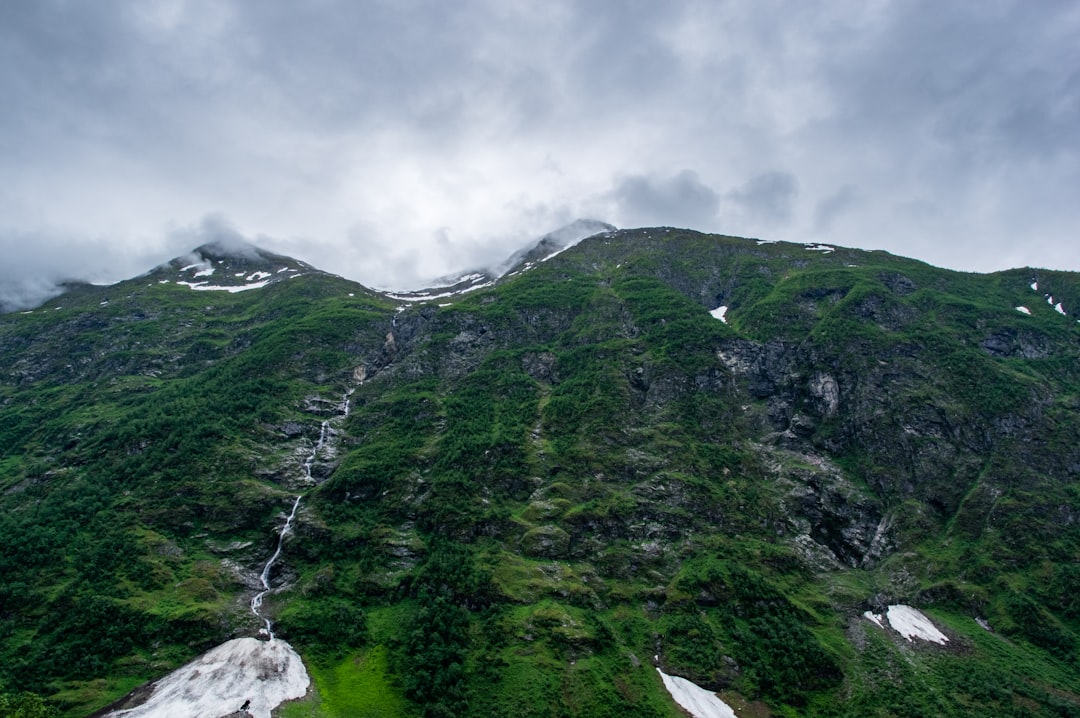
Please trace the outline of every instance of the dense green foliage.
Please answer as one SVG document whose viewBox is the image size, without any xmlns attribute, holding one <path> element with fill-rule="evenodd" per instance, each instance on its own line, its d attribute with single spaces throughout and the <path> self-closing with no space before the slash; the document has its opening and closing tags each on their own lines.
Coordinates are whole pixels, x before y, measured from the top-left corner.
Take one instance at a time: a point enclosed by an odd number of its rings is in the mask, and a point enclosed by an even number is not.
<svg viewBox="0 0 1080 718">
<path fill-rule="evenodd" d="M 1031 268 L 984 276 L 950 272 L 878 252 L 804 247 L 654 228 L 602 234 L 481 291 L 409 306 L 318 271 L 245 293 L 198 292 L 170 281 L 179 264 L 112 287 L 84 287 L 28 314 L 0 316 L 0 681 L 3 711 L 44 698 L 65 715 L 84 716 L 228 637 L 256 634 L 260 624 L 247 608 L 254 577 L 274 550 L 282 519 L 299 493 L 304 499 L 265 604 L 279 631 L 307 660 L 318 692 L 287 715 L 357 716 L 679 716 L 653 667 L 690 678 L 756 715 L 857 716 L 978 715 L 1067 716 L 1080 714 L 1080 370 L 1080 276 Z M 909 641 L 861 617 L 893 603 L 918 605 L 948 634 L 948 646 Z M 728 306 L 725 323 L 708 313 Z"/>
</svg>

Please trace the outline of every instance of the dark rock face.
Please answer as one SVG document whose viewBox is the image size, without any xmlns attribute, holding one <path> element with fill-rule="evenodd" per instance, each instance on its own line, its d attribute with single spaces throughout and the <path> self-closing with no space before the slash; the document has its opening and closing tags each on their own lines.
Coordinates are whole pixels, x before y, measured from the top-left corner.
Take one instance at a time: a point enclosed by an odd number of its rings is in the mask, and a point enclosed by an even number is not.
<svg viewBox="0 0 1080 718">
<path fill-rule="evenodd" d="M 1053 345 L 1047 337 L 1036 332 L 1008 329 L 994 332 L 983 340 L 982 346 L 991 356 L 1006 358 L 1043 359 L 1053 354 Z"/>
</svg>

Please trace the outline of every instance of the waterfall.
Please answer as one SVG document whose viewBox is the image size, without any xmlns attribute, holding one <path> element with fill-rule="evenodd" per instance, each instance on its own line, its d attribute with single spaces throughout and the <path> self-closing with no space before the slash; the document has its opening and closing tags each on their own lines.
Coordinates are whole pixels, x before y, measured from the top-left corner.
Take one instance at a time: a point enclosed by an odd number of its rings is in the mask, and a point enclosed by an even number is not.
<svg viewBox="0 0 1080 718">
<path fill-rule="evenodd" d="M 260 579 L 263 589 L 253 597 L 250 604 L 253 613 L 265 622 L 265 631 L 271 641 L 275 640 L 270 619 L 262 615 L 260 611 L 264 597 L 271 589 L 269 581 L 270 571 L 281 554 L 286 534 L 291 531 L 291 526 L 296 514 L 303 495 L 297 495 L 291 511 L 279 535 L 276 550 L 265 565 L 260 575 Z"/>
<path fill-rule="evenodd" d="M 325 444 L 330 435 L 330 423 L 328 420 L 322 422 L 320 429 L 320 434 L 317 442 L 304 462 L 303 467 L 305 477 L 309 482 L 313 480 L 312 473 L 312 468 L 319 451 Z"/>
<path fill-rule="evenodd" d="M 297 496 L 285 523 L 280 532 L 277 543 L 276 550 L 264 566 L 259 578 L 262 588 L 251 600 L 250 604 L 252 612 L 265 623 L 265 628 L 261 631 L 266 633 L 271 641 L 274 640 L 271 620 L 261 613 L 262 602 L 266 594 L 272 590 L 269 582 L 271 569 L 281 555 L 286 535 L 290 532 L 292 523 L 296 516 L 303 494 Z M 312 469 L 320 451 L 332 437 L 333 431 L 329 420 L 325 420 L 321 422 L 319 437 L 303 464 L 304 477 L 308 483 L 313 482 Z M 348 416 L 349 406 L 349 398 L 353 390 L 349 389 L 344 395 L 338 409 L 343 416 Z"/>
</svg>

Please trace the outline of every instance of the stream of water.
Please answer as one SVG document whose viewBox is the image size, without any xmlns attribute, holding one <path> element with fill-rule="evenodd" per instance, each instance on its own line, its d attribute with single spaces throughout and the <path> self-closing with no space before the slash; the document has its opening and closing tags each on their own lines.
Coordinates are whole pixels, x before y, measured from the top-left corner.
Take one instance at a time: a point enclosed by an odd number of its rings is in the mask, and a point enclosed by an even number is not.
<svg viewBox="0 0 1080 718">
<path fill-rule="evenodd" d="M 290 531 L 304 494 L 300 494 L 296 498 L 285 523 L 279 535 L 276 550 L 264 566 L 260 575 L 262 589 L 250 600 L 251 611 L 264 622 L 265 626 L 261 631 L 267 634 L 270 640 L 274 640 L 271 620 L 261 613 L 263 599 L 272 589 L 269 581 L 272 568 L 281 555 L 286 536 Z M 333 433 L 329 419 L 321 422 L 319 438 L 303 463 L 304 478 L 308 484 L 313 482 L 312 470 L 320 452 L 331 438 Z M 349 417 L 349 398 L 354 390 L 350 389 L 343 395 L 342 400 L 337 409 L 343 416 Z"/>
<path fill-rule="evenodd" d="M 252 612 L 264 622 L 265 626 L 263 630 L 268 636 L 270 640 L 274 640 L 271 620 L 260 612 L 264 596 L 271 590 L 269 579 L 271 569 L 281 554 L 285 537 L 291 530 L 291 524 L 295 517 L 303 495 L 298 495 L 279 535 L 276 550 L 265 565 L 260 575 L 260 579 L 263 589 L 252 598 L 251 605 Z"/>
</svg>

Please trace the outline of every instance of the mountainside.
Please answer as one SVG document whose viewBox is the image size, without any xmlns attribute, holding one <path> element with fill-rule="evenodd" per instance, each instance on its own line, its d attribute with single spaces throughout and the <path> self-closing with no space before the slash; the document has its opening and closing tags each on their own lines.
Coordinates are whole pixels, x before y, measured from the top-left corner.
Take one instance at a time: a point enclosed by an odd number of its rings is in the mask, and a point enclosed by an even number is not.
<svg viewBox="0 0 1080 718">
<path fill-rule="evenodd" d="M 0 691 L 33 691 L 73 716 L 86 716 L 229 639 L 259 636 L 265 619 L 302 655 L 315 685 L 306 699 L 279 708 L 283 716 L 679 716 L 677 676 L 719 694 L 741 716 L 1080 716 L 1080 274 L 1029 268 L 984 275 L 951 272 L 882 252 L 759 241 L 667 228 L 625 230 L 589 225 L 587 238 L 554 238 L 495 272 L 424 292 L 389 295 L 251 247 L 210 246 L 109 288 L 79 285 L 31 312 L 0 316 Z M 257 614 L 250 601 L 271 585 Z"/>
</svg>

